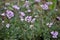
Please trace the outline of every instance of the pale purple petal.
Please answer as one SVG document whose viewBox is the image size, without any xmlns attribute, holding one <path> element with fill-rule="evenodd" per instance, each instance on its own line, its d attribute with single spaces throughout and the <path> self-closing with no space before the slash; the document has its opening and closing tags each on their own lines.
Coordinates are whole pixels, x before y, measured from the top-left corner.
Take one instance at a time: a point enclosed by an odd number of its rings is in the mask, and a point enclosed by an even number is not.
<svg viewBox="0 0 60 40">
<path fill-rule="evenodd" d="M 43 4 L 41 5 L 40 5 L 43 10 L 47 10 L 48 9 L 48 5 L 47 4 Z"/>
<path fill-rule="evenodd" d="M 56 30 L 53 35 L 58 35 L 58 32 Z"/>
<path fill-rule="evenodd" d="M 57 36 L 52 36 L 52 38 L 57 38 Z"/>
<path fill-rule="evenodd" d="M 19 12 L 21 16 L 25 16 L 25 13 L 23 12 Z"/>
<path fill-rule="evenodd" d="M 54 31 L 52 31 L 51 34 L 54 34 Z"/>
<path fill-rule="evenodd" d="M 19 10 L 21 8 L 16 5 L 11 6 L 15 9 Z"/>
</svg>

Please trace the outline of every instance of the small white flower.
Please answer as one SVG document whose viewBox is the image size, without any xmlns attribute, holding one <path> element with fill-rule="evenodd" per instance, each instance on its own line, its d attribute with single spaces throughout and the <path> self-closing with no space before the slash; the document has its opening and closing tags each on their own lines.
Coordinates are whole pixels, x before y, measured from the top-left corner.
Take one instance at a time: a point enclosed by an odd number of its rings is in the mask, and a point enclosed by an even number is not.
<svg viewBox="0 0 60 40">
<path fill-rule="evenodd" d="M 53 25 L 52 21 L 49 25 Z"/>
<path fill-rule="evenodd" d="M 22 17 L 21 19 L 22 23 L 24 20 Z"/>
<path fill-rule="evenodd" d="M 53 22 L 45 24 L 49 27 L 51 27 L 53 24 Z"/>
<path fill-rule="evenodd" d="M 4 21 L 1 22 L 4 23 Z"/>
<path fill-rule="evenodd" d="M 30 28 L 34 27 L 34 25 L 30 25 Z"/>
<path fill-rule="evenodd" d="M 7 25 L 6 23 L 6 27 L 9 28 L 10 26 L 9 22 Z"/>
<path fill-rule="evenodd" d="M 48 25 L 49 25 L 49 23 L 45 24 Z"/>
<path fill-rule="evenodd" d="M 2 13 L 1 16 L 5 16 L 5 13 Z"/>
<path fill-rule="evenodd" d="M 7 9 L 7 7 L 4 7 L 4 9 Z"/>
<path fill-rule="evenodd" d="M 25 16 L 25 13 L 23 12 L 19 12 L 21 16 Z"/>
<path fill-rule="evenodd" d="M 55 9 L 55 11 L 58 11 L 58 9 Z"/>
<path fill-rule="evenodd" d="M 29 10 L 28 8 L 27 12 L 31 12 L 30 8 Z"/>
<path fill-rule="evenodd" d="M 9 3 L 5 3 L 6 6 L 7 4 L 7 6 L 11 4 Z"/>
<path fill-rule="evenodd" d="M 38 15 L 33 16 L 36 18 L 40 16 Z"/>
</svg>

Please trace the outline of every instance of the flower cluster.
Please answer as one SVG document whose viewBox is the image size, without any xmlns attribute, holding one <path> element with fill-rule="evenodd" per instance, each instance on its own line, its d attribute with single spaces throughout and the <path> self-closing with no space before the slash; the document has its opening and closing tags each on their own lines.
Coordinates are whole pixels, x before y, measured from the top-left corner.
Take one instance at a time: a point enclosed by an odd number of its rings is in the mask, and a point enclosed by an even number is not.
<svg viewBox="0 0 60 40">
<path fill-rule="evenodd" d="M 23 20 L 24 22 L 25 13 L 23 12 L 19 12 L 20 15 L 19 16 L 22 22 Z"/>
<path fill-rule="evenodd" d="M 25 19 L 25 21 L 30 22 L 31 22 L 32 18 L 32 16 L 26 16 Z"/>
<path fill-rule="evenodd" d="M 8 10 L 6 10 L 6 17 L 7 15 L 8 19 L 12 19 L 10 18 L 14 17 L 14 13 L 12 11 Z"/>
<path fill-rule="evenodd" d="M 51 34 L 53 38 L 57 38 L 58 34 L 58 32 L 56 31 L 52 31 Z"/>
<path fill-rule="evenodd" d="M 30 4 L 29 1 L 25 1 L 25 2 L 23 6 L 27 8 L 29 8 Z"/>
<path fill-rule="evenodd" d="M 49 7 L 50 7 L 50 5 L 55 4 L 53 2 L 47 2 L 43 0 L 34 0 L 34 2 L 30 2 L 29 0 L 21 0 L 21 3 L 22 1 L 24 2 L 22 3 L 23 5 L 20 6 L 20 5 L 18 5 L 16 4 L 14 5 L 13 3 L 11 7 L 10 6 L 11 3 L 5 3 L 4 12 L 1 15 L 2 16 L 2 19 L 4 19 L 5 16 L 9 21 L 8 23 L 7 22 L 5 26 L 6 26 L 6 28 L 9 28 L 10 27 L 10 19 L 14 17 L 15 18 L 14 16 L 16 15 L 17 16 L 16 18 L 18 22 L 18 18 L 17 17 L 19 17 L 21 22 L 22 21 L 22 25 L 23 23 L 25 24 L 24 22 L 29 23 L 27 24 L 30 28 L 33 28 L 35 25 L 38 25 L 36 26 L 36 29 L 38 31 L 37 28 L 39 28 L 39 23 L 40 23 L 40 16 L 43 19 L 41 20 L 42 22 L 41 23 L 45 26 L 47 25 L 49 28 L 52 28 L 52 26 L 55 26 L 53 25 L 55 23 L 51 22 L 46 24 L 46 25 L 44 25 L 43 23 L 46 23 L 44 22 L 45 16 L 48 19 L 48 16 L 50 17 L 51 16 L 51 14 L 47 14 L 47 17 L 46 14 L 44 12 L 48 13 L 47 11 L 49 10 L 49 12 L 51 12 L 52 13 L 53 11 L 58 11 L 58 9 L 55 8 L 52 12 L 51 11 Z M 50 33 L 52 35 L 52 38 L 57 38 L 58 37 L 58 34 L 59 34 L 58 31 L 52 31 Z M 60 21 L 60 17 L 59 16 L 55 18 Z M 2 24 L 4 24 L 5 20 L 2 20 Z M 51 9 L 54 8 L 51 6 Z M 49 21 L 53 21 L 49 19 Z M 16 12 L 18 15 L 16 15 Z M 15 20 L 15 22 L 17 21 Z M 25 29 L 23 28 L 23 30 Z M 26 8 L 24 9 L 24 8 Z M 39 8 L 41 8 L 39 9 Z M 42 9 L 40 10 L 40 9 Z M 56 21 L 54 20 L 54 21 Z M 40 3 L 41 3 L 41 4 Z M 56 6 L 56 5 L 55 5 Z M 11 10 L 10 9 L 11 9 Z M 12 9 L 13 9 L 13 10 Z M 41 14 L 42 13 L 42 14 Z M 55 15 L 55 14 L 54 14 Z M 43 21 L 42 20 L 43 20 Z M 19 23 L 18 23 L 19 24 Z M 35 24 L 36 23 L 36 24 Z M 29 25 L 28 24 L 29 24 Z M 40 30 L 39 30 L 40 31 Z"/>
</svg>

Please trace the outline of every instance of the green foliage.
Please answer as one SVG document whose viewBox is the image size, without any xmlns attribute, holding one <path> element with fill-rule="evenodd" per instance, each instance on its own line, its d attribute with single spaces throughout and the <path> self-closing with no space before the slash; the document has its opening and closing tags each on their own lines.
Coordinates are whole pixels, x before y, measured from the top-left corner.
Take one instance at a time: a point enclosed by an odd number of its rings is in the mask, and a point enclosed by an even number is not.
<svg viewBox="0 0 60 40">
<path fill-rule="evenodd" d="M 0 15 L 0 40 L 43 40 L 41 39 L 47 40 L 51 40 L 51 37 L 52 39 L 53 40 L 57 40 L 57 39 L 60 40 L 59 37 L 60 39 L 60 21 L 56 21 L 56 17 L 57 17 L 59 13 L 60 15 L 60 13 L 56 12 L 54 9 L 56 8 L 56 4 L 57 2 L 56 1 L 58 0 L 53 0 L 53 2 L 52 0 L 53 4 L 49 6 L 50 10 L 45 11 L 41 9 L 42 10 L 40 10 L 36 8 L 34 8 L 34 5 L 33 5 L 30 7 L 32 11 L 31 13 L 26 13 L 25 11 L 26 15 L 32 15 L 34 18 L 35 15 L 39 15 L 38 16 L 36 19 L 34 25 L 33 23 L 34 27 L 30 28 L 31 23 L 28 23 L 24 21 L 22 22 L 19 18 L 19 13 L 18 15 L 19 11 L 23 11 L 28 10 L 26 8 L 22 7 L 22 6 L 24 2 L 20 2 L 19 1 L 20 5 L 18 5 L 21 9 L 18 11 L 13 8 L 12 7 L 14 3 L 11 3 L 9 7 L 8 5 L 7 7 L 9 10 L 13 10 L 13 11 L 15 15 L 10 21 L 8 18 L 6 18 L 4 19 L 5 23 L 3 25 L 2 22 L 2 18 Z M 56 39 L 54 39 L 52 38 L 50 32 L 55 30 L 59 32 L 58 38 Z M 49 22 L 54 22 L 53 26 L 50 28 L 45 24 Z M 0 9 L 0 14 L 6 11 L 5 8 L 4 10 L 2 6 Z M 7 23 L 10 23 L 10 27 L 8 29 L 6 26 Z M 28 1 L 33 2 L 30 4 L 34 4 L 32 3 L 35 1 L 30 0 Z M 0 2 L 0 5 L 2 5 L 2 2 Z M 49 0 L 49 1 L 50 1 L 51 0 Z M 59 10 L 59 9 L 58 8 L 58 10 Z"/>
</svg>

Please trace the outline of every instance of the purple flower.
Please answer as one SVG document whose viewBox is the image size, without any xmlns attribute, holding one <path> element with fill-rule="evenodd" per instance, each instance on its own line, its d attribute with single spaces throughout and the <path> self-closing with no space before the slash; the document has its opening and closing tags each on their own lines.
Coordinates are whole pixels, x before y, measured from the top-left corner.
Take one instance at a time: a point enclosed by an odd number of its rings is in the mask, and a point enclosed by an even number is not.
<svg viewBox="0 0 60 40">
<path fill-rule="evenodd" d="M 30 1 L 25 1 L 25 4 L 23 6 L 27 8 L 29 8 L 30 3 L 28 2 Z"/>
<path fill-rule="evenodd" d="M 19 12 L 20 14 L 20 16 L 25 16 L 25 13 L 23 12 Z"/>
<path fill-rule="evenodd" d="M 52 31 L 51 33 L 53 38 L 57 38 L 58 34 L 58 32 L 56 31 Z"/>
<path fill-rule="evenodd" d="M 14 13 L 12 11 L 8 10 L 6 12 L 6 17 L 7 15 L 8 19 L 12 19 L 10 18 L 14 17 Z"/>
<path fill-rule="evenodd" d="M 30 22 L 31 22 L 32 18 L 32 16 L 27 16 L 26 18 L 25 16 L 25 21 Z"/>
<path fill-rule="evenodd" d="M 21 20 L 21 21 L 25 21 L 24 20 L 25 13 L 23 12 L 19 12 L 20 14 L 20 16 L 19 16 Z"/>
<path fill-rule="evenodd" d="M 13 5 L 12 7 L 17 10 L 21 9 L 16 5 Z"/>
<path fill-rule="evenodd" d="M 42 4 L 44 5 L 40 5 L 43 10 L 48 10 L 48 5 L 46 4 Z"/>
</svg>

